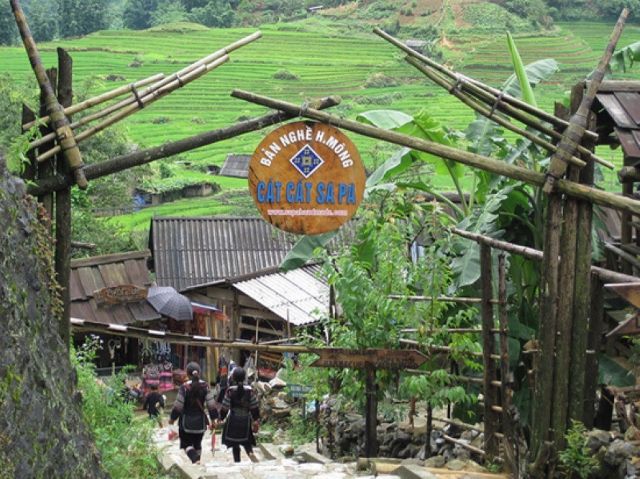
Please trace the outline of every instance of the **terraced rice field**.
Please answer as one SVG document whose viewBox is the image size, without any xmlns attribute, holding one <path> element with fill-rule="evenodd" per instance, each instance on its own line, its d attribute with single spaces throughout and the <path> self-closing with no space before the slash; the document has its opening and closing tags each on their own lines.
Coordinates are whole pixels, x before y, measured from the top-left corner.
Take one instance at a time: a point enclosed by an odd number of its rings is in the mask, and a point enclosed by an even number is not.
<svg viewBox="0 0 640 479">
<path fill-rule="evenodd" d="M 229 125 L 244 117 L 263 114 L 266 109 L 229 97 L 230 90 L 238 88 L 299 103 L 309 98 L 337 94 L 343 96 L 343 104 L 336 110 L 340 115 L 353 118 L 360 112 L 372 109 L 391 108 L 413 113 L 423 108 L 448 127 L 464 128 L 473 117 L 473 113 L 445 92 L 428 83 L 421 74 L 403 62 L 402 56 L 396 49 L 373 34 L 356 32 L 345 34 L 332 29 L 326 20 L 312 19 L 303 23 L 271 25 L 262 28 L 263 38 L 233 53 L 230 62 L 177 92 L 158 101 L 124 121 L 132 139 L 142 145 L 151 146 Z M 56 45 L 67 48 L 73 56 L 76 86 L 93 76 L 121 75 L 126 79 L 119 81 L 101 81 L 91 92 L 96 94 L 159 72 L 170 73 L 256 30 L 243 28 L 216 30 L 181 26 L 178 31 L 104 31 L 82 38 L 41 45 L 45 64 L 54 65 Z M 561 71 L 536 90 L 540 106 L 551 111 L 553 102 L 594 67 L 611 31 L 611 24 L 561 24 L 558 33 L 542 36 L 522 36 L 515 38 L 524 62 L 551 57 L 560 63 Z M 500 85 L 512 72 L 504 38 L 493 38 L 459 34 L 448 35 L 454 68 L 496 86 Z M 182 156 L 196 167 L 188 173 L 197 176 L 197 168 L 210 164 L 222 165 L 227 153 L 251 153 L 266 131 L 249 134 L 196 150 Z M 0 48 L 0 71 L 10 73 L 19 81 L 30 81 L 32 76 L 23 48 Z M 366 164 L 373 168 L 374 140 L 352 135 Z M 397 86 L 378 88 L 365 87 L 366 81 L 372 74 L 381 72 L 396 79 Z M 625 45 L 640 37 L 640 27 L 628 27 L 620 45 Z M 286 70 L 298 76 L 299 80 L 277 80 L 273 75 L 280 70 Z M 245 180 L 224 179 L 224 188 L 245 188 Z M 434 184 L 442 188 L 451 188 L 446 178 L 435 178 Z M 141 64 L 137 67 L 131 66 L 135 61 Z"/>
</svg>

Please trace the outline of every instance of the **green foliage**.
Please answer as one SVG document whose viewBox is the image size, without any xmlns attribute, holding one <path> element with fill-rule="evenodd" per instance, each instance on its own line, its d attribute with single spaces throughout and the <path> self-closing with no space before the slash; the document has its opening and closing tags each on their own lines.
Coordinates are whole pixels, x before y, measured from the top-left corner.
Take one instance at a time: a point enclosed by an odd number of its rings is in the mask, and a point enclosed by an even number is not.
<svg viewBox="0 0 640 479">
<path fill-rule="evenodd" d="M 533 24 L 525 18 L 522 18 L 509 12 L 497 4 L 486 2 L 479 2 L 465 5 L 464 12 L 464 20 L 472 25 L 473 31 L 490 31 L 494 33 L 510 31 L 511 32 L 528 32 L 536 30 Z"/>
<path fill-rule="evenodd" d="M 378 88 L 393 87 L 398 85 L 398 81 L 396 79 L 386 75 L 386 74 L 381 72 L 377 72 L 370 75 L 365 82 L 365 87 L 370 88 Z"/>
<path fill-rule="evenodd" d="M 99 346 L 98 339 L 86 343 L 78 350 L 72 350 L 71 359 L 78 376 L 78 386 L 82 394 L 82 402 L 83 416 L 94 437 L 97 448 L 100 452 L 103 466 L 113 479 L 128 479 L 132 477 L 143 479 L 154 479 L 162 476 L 152 439 L 152 424 L 148 421 L 137 421 L 134 416 L 135 405 L 125 401 L 121 394 L 124 381 L 124 373 L 111 377 L 104 383 L 98 382 L 93 361 Z"/>
<path fill-rule="evenodd" d="M 93 32 L 104 29 L 108 26 L 108 22 L 107 11 L 102 0 L 60 0 L 59 23 L 60 36 L 65 37 L 73 37 L 86 35 Z"/>
<path fill-rule="evenodd" d="M 0 45 L 10 45 L 16 43 L 19 37 L 18 31 L 12 11 L 9 4 L 6 2 L 0 6 Z"/>
<path fill-rule="evenodd" d="M 635 62 L 640 59 L 640 42 L 636 42 L 616 51 L 612 57 L 609 66 L 613 71 L 627 72 L 627 70 L 631 69 Z"/>
<path fill-rule="evenodd" d="M 144 29 L 152 26 L 152 14 L 156 9 L 158 4 L 158 0 L 126 0 L 126 1 L 123 13 L 123 23 L 126 28 L 135 29 Z"/>
<path fill-rule="evenodd" d="M 593 472 L 598 468 L 598 461 L 596 457 L 592 456 L 589 449 L 586 444 L 586 428 L 581 422 L 572 420 L 572 424 L 565 436 L 567 443 L 566 448 L 558 454 L 559 459 L 565 469 L 570 473 L 574 473 L 582 479 L 586 479 Z"/>
<path fill-rule="evenodd" d="M 231 27 L 235 22 L 235 12 L 232 10 L 228 0 L 210 0 L 207 4 L 202 7 L 194 8 L 190 11 L 189 17 L 192 21 L 200 23 L 209 27 L 214 27 L 218 28 Z"/>
<path fill-rule="evenodd" d="M 149 23 L 153 26 L 178 22 L 185 21 L 188 19 L 187 11 L 181 3 L 170 0 L 166 0 L 158 3 L 157 9 L 151 13 L 151 17 Z"/>
<path fill-rule="evenodd" d="M 299 76 L 287 70 L 282 69 L 277 71 L 273 74 L 273 78 L 275 79 L 282 80 L 294 81 L 301 80 Z"/>
</svg>

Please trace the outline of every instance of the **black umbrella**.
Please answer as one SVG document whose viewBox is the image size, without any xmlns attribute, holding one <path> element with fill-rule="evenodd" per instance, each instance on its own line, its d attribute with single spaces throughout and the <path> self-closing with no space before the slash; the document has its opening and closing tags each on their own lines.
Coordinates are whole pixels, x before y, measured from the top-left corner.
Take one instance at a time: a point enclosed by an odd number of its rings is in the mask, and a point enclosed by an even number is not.
<svg viewBox="0 0 640 479">
<path fill-rule="evenodd" d="M 153 286 L 148 289 L 147 300 L 158 313 L 179 320 L 193 320 L 193 313 L 191 303 L 189 298 L 179 293 L 172 287 L 165 287 Z"/>
</svg>

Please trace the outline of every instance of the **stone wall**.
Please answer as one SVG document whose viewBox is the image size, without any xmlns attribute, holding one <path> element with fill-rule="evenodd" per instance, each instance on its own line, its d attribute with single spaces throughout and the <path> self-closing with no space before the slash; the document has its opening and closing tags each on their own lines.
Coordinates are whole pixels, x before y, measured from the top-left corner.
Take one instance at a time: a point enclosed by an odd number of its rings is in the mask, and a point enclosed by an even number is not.
<svg viewBox="0 0 640 479">
<path fill-rule="evenodd" d="M 76 377 L 69 360 L 69 355 L 57 332 L 58 317 L 61 312 L 61 305 L 57 295 L 57 285 L 53 280 L 52 249 L 53 241 L 40 220 L 36 201 L 25 194 L 24 183 L 8 174 L 0 156 L 0 273 L 0 478 L 107 478 L 100 465 L 99 455 L 82 420 L 80 392 L 76 388 Z"/>
</svg>

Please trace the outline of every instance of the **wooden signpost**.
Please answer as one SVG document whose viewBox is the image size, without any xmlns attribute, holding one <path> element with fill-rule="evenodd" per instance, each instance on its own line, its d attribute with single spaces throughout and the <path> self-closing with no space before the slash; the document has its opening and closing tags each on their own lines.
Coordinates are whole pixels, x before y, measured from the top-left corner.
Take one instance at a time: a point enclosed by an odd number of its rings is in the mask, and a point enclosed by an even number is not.
<svg viewBox="0 0 640 479">
<path fill-rule="evenodd" d="M 249 169 L 249 187 L 255 203 L 264 219 L 278 228 L 292 233 L 313 235 L 336 230 L 354 215 L 363 197 L 365 180 L 365 171 L 355 145 L 341 132 L 331 125 L 309 121 L 291 123 L 278 128 L 265 137 L 253 154 Z"/>
</svg>

